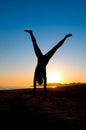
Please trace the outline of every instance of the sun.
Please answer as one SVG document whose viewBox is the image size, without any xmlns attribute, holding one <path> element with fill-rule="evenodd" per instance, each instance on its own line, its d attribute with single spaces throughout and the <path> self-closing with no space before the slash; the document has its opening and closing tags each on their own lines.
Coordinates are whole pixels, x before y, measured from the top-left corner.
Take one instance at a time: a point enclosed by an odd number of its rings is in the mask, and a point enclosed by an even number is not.
<svg viewBox="0 0 86 130">
<path fill-rule="evenodd" d="M 49 72 L 47 76 L 47 79 L 48 83 L 56 83 L 61 82 L 62 78 L 61 74 L 60 73 L 56 71 L 51 71 L 53 72 Z"/>
</svg>

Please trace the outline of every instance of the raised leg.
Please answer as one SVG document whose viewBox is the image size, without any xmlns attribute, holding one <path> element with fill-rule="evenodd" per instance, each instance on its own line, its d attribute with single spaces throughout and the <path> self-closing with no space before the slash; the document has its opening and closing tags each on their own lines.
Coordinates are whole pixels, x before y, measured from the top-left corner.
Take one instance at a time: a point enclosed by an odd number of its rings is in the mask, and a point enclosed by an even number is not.
<svg viewBox="0 0 86 130">
<path fill-rule="evenodd" d="M 47 53 L 46 52 L 45 57 L 48 64 L 49 59 L 54 55 L 54 54 L 59 47 L 61 47 L 64 42 L 68 37 L 72 36 L 72 34 L 69 34 L 67 35 L 56 45 Z"/>
<path fill-rule="evenodd" d="M 32 32 L 32 30 L 24 30 L 24 31 L 29 33 L 31 37 L 34 48 L 35 53 L 38 58 L 41 58 L 42 54 L 42 53 L 38 46 L 35 38 Z"/>
</svg>

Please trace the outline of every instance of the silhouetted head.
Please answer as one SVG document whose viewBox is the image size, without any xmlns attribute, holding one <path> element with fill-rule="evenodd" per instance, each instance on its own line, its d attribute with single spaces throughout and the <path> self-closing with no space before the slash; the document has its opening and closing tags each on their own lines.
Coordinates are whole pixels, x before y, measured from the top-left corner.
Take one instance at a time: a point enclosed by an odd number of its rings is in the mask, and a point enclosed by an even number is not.
<svg viewBox="0 0 86 130">
<path fill-rule="evenodd" d="M 43 81 L 42 78 L 38 79 L 38 83 L 40 86 L 43 82 Z"/>
</svg>

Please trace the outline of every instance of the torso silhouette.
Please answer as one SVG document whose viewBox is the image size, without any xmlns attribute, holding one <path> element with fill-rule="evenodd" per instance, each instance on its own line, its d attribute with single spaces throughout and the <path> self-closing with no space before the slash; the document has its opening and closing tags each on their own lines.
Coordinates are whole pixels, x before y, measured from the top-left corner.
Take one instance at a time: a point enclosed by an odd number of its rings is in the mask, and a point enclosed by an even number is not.
<svg viewBox="0 0 86 130">
<path fill-rule="evenodd" d="M 35 74 L 36 82 L 37 80 L 38 84 L 42 84 L 44 79 L 46 78 L 46 66 L 48 63 L 49 58 L 48 60 L 45 55 L 42 55 L 39 59 L 38 57 L 38 62 L 35 70 Z"/>
</svg>

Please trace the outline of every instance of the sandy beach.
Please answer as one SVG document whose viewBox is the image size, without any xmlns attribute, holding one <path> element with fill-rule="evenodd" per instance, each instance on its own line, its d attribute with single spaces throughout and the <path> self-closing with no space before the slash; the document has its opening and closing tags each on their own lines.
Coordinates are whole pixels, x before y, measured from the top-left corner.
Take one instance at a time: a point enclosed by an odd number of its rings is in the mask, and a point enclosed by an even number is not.
<svg viewBox="0 0 86 130">
<path fill-rule="evenodd" d="M 20 122 L 24 122 L 23 123 L 20 123 L 21 128 L 24 124 L 24 127 L 27 126 L 29 129 L 30 125 L 33 129 L 33 127 L 38 128 L 57 128 L 63 130 L 75 130 L 73 129 L 81 130 L 85 130 L 86 128 L 86 84 L 80 85 L 76 85 L 78 84 L 74 85 L 68 86 L 53 88 L 47 88 L 47 91 L 45 95 L 43 89 L 44 88 L 38 88 L 35 95 L 34 96 L 33 89 L 24 89 L 6 90 L 1 90 L 0 93 L 0 120 L 3 122 L 7 122 L 7 121 L 11 122 L 15 124 L 14 127 Z"/>
</svg>

